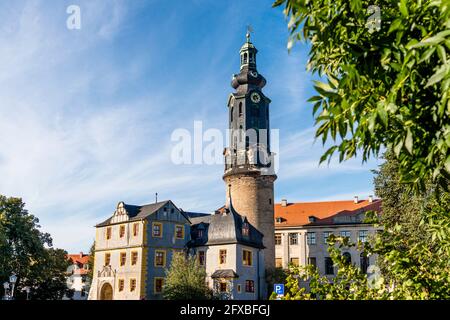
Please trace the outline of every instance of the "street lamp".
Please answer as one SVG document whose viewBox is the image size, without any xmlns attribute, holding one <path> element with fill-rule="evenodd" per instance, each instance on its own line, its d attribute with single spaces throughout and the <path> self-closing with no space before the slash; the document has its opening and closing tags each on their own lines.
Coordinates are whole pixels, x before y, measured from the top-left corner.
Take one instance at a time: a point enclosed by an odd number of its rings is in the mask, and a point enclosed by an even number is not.
<svg viewBox="0 0 450 320">
<path fill-rule="evenodd" d="M 11 293 L 10 297 L 11 297 L 12 300 L 14 297 L 14 290 L 17 279 L 17 275 L 16 277 L 15 273 L 12 273 L 12 274 L 9 279 L 10 282 L 12 286 Z"/>
<path fill-rule="evenodd" d="M 8 289 L 9 291 L 9 282 L 4 282 L 3 285 L 5 293 L 4 298 L 3 296 L 3 300 L 9 300 Z"/>
<path fill-rule="evenodd" d="M 26 291 L 26 300 L 29 300 L 30 287 L 28 286 L 27 286 L 22 290 Z"/>
</svg>

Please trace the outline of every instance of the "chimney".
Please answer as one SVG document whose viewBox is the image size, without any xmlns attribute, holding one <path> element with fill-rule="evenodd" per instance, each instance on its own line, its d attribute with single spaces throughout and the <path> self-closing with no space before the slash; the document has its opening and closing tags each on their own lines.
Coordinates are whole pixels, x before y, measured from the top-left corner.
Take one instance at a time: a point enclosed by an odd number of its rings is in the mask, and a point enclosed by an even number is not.
<svg viewBox="0 0 450 320">
<path fill-rule="evenodd" d="M 80 258 L 83 258 L 83 252 L 80 252 Z"/>
<path fill-rule="evenodd" d="M 368 199 L 369 203 L 373 203 L 373 197 L 371 194 Z"/>
<path fill-rule="evenodd" d="M 282 207 L 286 207 L 288 203 L 287 204 L 287 199 L 282 199 L 281 201 L 281 205 Z"/>
<path fill-rule="evenodd" d="M 357 204 L 359 203 L 359 199 L 358 196 L 354 196 L 354 203 Z"/>
</svg>

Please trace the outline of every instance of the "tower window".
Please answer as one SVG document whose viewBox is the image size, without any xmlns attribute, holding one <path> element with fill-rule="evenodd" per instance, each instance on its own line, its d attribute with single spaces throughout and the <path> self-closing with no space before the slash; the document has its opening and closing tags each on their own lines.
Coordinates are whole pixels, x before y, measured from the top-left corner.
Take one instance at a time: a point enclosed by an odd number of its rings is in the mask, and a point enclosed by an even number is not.
<svg viewBox="0 0 450 320">
<path fill-rule="evenodd" d="M 247 62 L 248 57 L 247 53 L 244 53 L 244 59 L 243 63 L 246 64 Z"/>
<path fill-rule="evenodd" d="M 231 108 L 231 112 L 230 117 L 232 123 L 233 121 L 234 107 Z"/>
<path fill-rule="evenodd" d="M 242 116 L 243 112 L 242 111 L 242 102 L 240 102 L 239 105 L 239 116 Z"/>
</svg>

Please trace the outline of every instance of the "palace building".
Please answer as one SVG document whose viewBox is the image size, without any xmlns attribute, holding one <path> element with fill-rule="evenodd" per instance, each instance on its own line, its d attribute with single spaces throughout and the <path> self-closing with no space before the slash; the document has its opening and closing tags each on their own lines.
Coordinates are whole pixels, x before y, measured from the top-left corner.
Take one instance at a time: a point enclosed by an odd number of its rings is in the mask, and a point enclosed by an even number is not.
<svg viewBox="0 0 450 320">
<path fill-rule="evenodd" d="M 231 145 L 225 149 L 225 171 L 223 177 L 227 189 L 226 206 L 212 215 L 188 213 L 178 209 L 171 200 L 140 206 L 131 205 L 120 202 L 112 216 L 96 226 L 94 275 L 89 296 L 92 300 L 129 299 L 160 299 L 164 283 L 165 271 L 170 265 L 173 253 L 177 251 L 184 251 L 197 256 L 200 264 L 207 270 L 206 284 L 224 299 L 265 299 L 268 295 L 265 280 L 266 269 L 272 269 L 275 265 L 274 226 L 274 192 L 273 155 L 270 150 L 269 133 L 269 99 L 261 92 L 267 80 L 257 72 L 256 63 L 257 50 L 250 40 L 250 34 L 246 33 L 248 38 L 240 50 L 240 73 L 233 76 L 231 85 L 236 91 L 230 95 L 228 102 L 229 126 L 231 130 Z"/>
<path fill-rule="evenodd" d="M 274 183 L 277 177 L 274 172 L 274 155 L 270 147 L 270 99 L 261 92 L 267 81 L 257 70 L 256 57 L 258 51 L 247 34 L 246 41 L 240 50 L 240 73 L 233 75 L 231 85 L 235 90 L 229 97 L 227 105 L 230 134 L 230 145 L 224 150 L 225 164 L 223 177 L 226 192 L 225 205 L 211 214 L 185 212 L 178 208 L 171 200 L 139 206 L 119 202 L 111 217 L 96 226 L 94 274 L 89 295 L 92 300 L 117 300 L 162 299 L 165 272 L 170 266 L 173 254 L 178 251 L 197 256 L 199 267 L 204 267 L 207 275 L 205 282 L 221 299 L 244 299 L 248 300 L 267 299 L 269 295 L 266 275 L 276 267 L 285 268 L 290 264 L 315 264 L 323 274 L 333 274 L 333 266 L 327 254 L 325 241 L 328 234 L 334 233 L 364 240 L 375 229 L 362 221 L 366 210 L 380 210 L 380 200 L 309 203 L 288 203 L 274 204 Z M 360 258 L 363 269 L 370 262 L 364 257 L 359 257 L 357 252 L 349 249 L 348 254 L 353 262 Z"/>
<path fill-rule="evenodd" d="M 289 264 L 304 266 L 310 264 L 316 266 L 322 275 L 333 277 L 336 271 L 328 252 L 327 238 L 332 234 L 336 236 L 348 237 L 352 243 L 365 242 L 378 230 L 371 224 L 365 223 L 364 219 L 367 211 L 374 211 L 381 214 L 382 200 L 370 197 L 366 200 L 360 200 L 357 196 L 353 200 L 341 201 L 306 202 L 290 203 L 285 200 L 275 206 L 275 237 L 276 267 L 286 269 Z M 356 247 L 344 248 L 344 254 L 350 262 L 360 267 L 366 273 L 369 265 L 374 264 L 376 257 L 365 257 Z"/>
</svg>

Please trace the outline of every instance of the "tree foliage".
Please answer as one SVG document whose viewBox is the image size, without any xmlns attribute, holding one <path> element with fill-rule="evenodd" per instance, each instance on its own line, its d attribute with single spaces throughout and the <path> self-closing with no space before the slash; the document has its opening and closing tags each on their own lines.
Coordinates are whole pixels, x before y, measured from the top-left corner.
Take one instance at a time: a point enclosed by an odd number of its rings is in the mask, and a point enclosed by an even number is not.
<svg viewBox="0 0 450 320">
<path fill-rule="evenodd" d="M 336 151 L 341 161 L 354 157 L 361 151 L 364 162 L 372 155 L 378 156 L 385 148 L 393 151 L 398 160 L 401 180 L 423 191 L 425 181 L 432 180 L 447 188 L 450 171 L 450 3 L 444 0 L 277 0 L 273 6 L 285 6 L 284 14 L 289 18 L 288 27 L 291 33 L 288 48 L 297 40 L 309 41 L 311 45 L 307 69 L 324 77 L 325 82 L 316 82 L 314 86 L 318 94 L 308 100 L 314 104 L 313 110 L 318 128 L 316 134 L 324 143 L 331 139 L 335 144 L 325 152 L 320 161 L 330 160 Z M 368 10 L 371 5 L 378 6 L 381 14 L 381 29 L 370 33 L 367 26 L 373 14 Z"/>
<path fill-rule="evenodd" d="M 15 289 L 15 295 L 16 299 L 26 299 L 26 293 L 22 291 L 26 285 L 31 288 L 30 298 L 35 299 L 61 299 L 63 295 L 67 292 L 66 279 L 66 270 L 70 263 L 66 258 L 66 251 L 52 248 L 52 240 L 49 234 L 40 231 L 39 220 L 28 212 L 25 208 L 25 205 L 20 198 L 10 198 L 0 195 L 0 284 L 8 280 L 10 275 L 14 272 L 18 277 Z"/>
<path fill-rule="evenodd" d="M 175 253 L 172 259 L 170 268 L 167 270 L 165 282 L 163 289 L 163 295 L 166 300 L 203 300 L 212 298 L 212 294 L 206 285 L 205 281 L 206 277 L 206 272 L 204 267 L 200 266 L 195 256 L 187 256 L 183 253 Z"/>
</svg>

